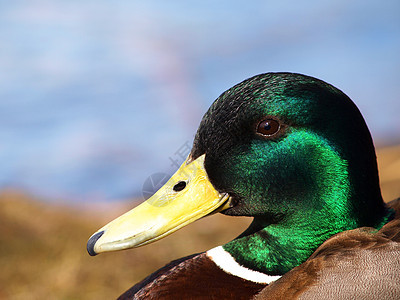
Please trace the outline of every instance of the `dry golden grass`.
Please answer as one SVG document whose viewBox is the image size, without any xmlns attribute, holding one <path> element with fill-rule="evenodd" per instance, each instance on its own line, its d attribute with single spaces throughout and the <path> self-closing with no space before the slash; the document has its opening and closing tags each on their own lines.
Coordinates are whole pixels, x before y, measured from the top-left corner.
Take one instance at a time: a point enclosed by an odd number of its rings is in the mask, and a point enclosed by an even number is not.
<svg viewBox="0 0 400 300">
<path fill-rule="evenodd" d="M 91 211 L 87 209 L 58 206 L 34 200 L 31 198 L 15 192 L 2 192 L 0 196 L 0 299 L 113 299 L 132 285 L 163 265 L 174 259 L 190 254 L 206 250 L 230 240 L 239 234 L 250 222 L 250 218 L 234 218 L 216 215 L 199 221 L 154 244 L 141 248 L 118 252 L 106 253 L 91 258 L 86 251 L 86 242 L 89 236 L 107 222 L 129 208 L 127 204 L 110 204 L 101 210 Z M 382 191 L 386 202 L 400 195 L 400 146 L 378 150 L 378 159 L 381 177 Z"/>
<path fill-rule="evenodd" d="M 380 183 L 383 197 L 386 202 L 390 201 L 396 198 L 400 197 L 400 145 L 396 146 L 388 147 L 377 150 L 377 155 L 378 165 L 380 177 Z"/>
</svg>

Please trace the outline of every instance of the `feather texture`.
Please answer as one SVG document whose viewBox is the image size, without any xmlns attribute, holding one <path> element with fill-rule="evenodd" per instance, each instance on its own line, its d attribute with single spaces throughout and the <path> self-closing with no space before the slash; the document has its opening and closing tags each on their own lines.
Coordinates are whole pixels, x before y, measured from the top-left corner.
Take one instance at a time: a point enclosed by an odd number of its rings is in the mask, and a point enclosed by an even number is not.
<svg viewBox="0 0 400 300">
<path fill-rule="evenodd" d="M 396 212 L 396 217 L 379 231 L 372 228 L 360 228 L 339 233 L 322 244 L 306 262 L 288 272 L 278 280 L 272 283 L 262 290 L 254 299 L 258 300 L 299 299 L 398 299 L 400 295 L 400 278 L 399 274 L 400 266 L 400 198 L 388 203 Z"/>
</svg>

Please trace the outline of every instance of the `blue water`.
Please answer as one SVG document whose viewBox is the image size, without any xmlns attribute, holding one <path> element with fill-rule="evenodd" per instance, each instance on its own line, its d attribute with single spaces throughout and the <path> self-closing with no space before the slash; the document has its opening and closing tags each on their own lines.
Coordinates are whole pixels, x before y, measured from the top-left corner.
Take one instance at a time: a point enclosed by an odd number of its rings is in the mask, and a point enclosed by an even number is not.
<svg viewBox="0 0 400 300">
<path fill-rule="evenodd" d="M 51 200 L 85 201 L 122 199 L 141 196 L 147 178 L 156 173 L 171 174 L 176 167 L 170 159 L 178 160 L 177 151 L 191 142 L 203 114 L 215 98 L 230 86 L 258 73 L 273 71 L 294 71 L 318 77 L 340 88 L 354 100 L 363 113 L 377 143 L 386 144 L 399 141 L 400 86 L 398 80 L 400 73 L 400 3 L 396 1 L 308 1 L 308 6 L 290 1 L 253 1 L 251 5 L 246 1 L 209 1 L 193 4 L 171 1 L 163 3 L 156 1 L 57 1 L 2 1 L 0 7 L 0 188 L 18 188 Z"/>
</svg>

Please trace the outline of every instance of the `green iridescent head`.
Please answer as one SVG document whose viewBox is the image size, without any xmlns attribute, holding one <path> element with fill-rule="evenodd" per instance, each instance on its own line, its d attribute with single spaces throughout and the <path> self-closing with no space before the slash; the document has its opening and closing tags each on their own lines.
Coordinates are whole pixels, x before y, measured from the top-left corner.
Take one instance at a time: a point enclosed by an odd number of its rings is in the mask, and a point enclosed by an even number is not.
<svg viewBox="0 0 400 300">
<path fill-rule="evenodd" d="M 155 241 L 210 213 L 220 212 L 230 215 L 242 215 L 255 217 L 249 228 L 234 240 L 222 246 L 237 262 L 248 268 L 270 274 L 282 274 L 305 261 L 323 242 L 336 233 L 363 226 L 379 228 L 391 218 L 393 212 L 387 209 L 381 198 L 374 147 L 368 129 L 359 111 L 349 98 L 339 90 L 324 82 L 304 75 L 285 73 L 270 73 L 256 76 L 244 81 L 225 92 L 216 100 L 205 115 L 198 130 L 191 154 L 169 181 L 148 200 L 104 226 L 90 237 L 87 248 L 90 255 L 145 245 Z"/>
<path fill-rule="evenodd" d="M 205 153 L 205 166 L 209 179 L 218 191 L 229 193 L 232 199 L 233 207 L 223 212 L 228 215 L 241 215 L 254 216 L 255 220 L 251 226 L 235 243 L 225 245 L 231 253 L 236 251 L 241 238 L 247 243 L 256 233 L 265 235 L 253 241 L 253 248 L 260 241 L 279 235 L 288 234 L 285 230 L 290 230 L 300 238 L 306 239 L 309 246 L 304 245 L 293 237 L 293 243 L 297 243 L 309 255 L 320 244 L 330 236 L 338 232 L 363 226 L 381 227 L 387 220 L 389 214 L 381 198 L 374 146 L 368 129 L 357 107 L 343 92 L 320 80 L 299 74 L 285 73 L 268 73 L 256 76 L 241 82 L 222 94 L 212 105 L 202 120 L 195 139 L 192 155 L 195 159 Z M 294 247 L 288 240 L 285 247 Z M 303 258 L 287 265 L 298 264 Z M 257 264 L 256 269 L 264 269 Z"/>
</svg>

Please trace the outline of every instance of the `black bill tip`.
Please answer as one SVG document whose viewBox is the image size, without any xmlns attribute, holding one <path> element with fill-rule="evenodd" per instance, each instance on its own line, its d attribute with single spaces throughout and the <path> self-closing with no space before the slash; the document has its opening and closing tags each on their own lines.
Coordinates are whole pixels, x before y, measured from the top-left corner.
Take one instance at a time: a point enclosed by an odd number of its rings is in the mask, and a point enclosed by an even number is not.
<svg viewBox="0 0 400 300">
<path fill-rule="evenodd" d="M 90 237 L 90 238 L 87 243 L 87 250 L 89 254 L 89 255 L 94 256 L 98 254 L 94 251 L 94 247 L 96 243 L 101 237 L 104 233 L 104 231 L 100 231 L 102 232 L 99 232 Z"/>
</svg>

